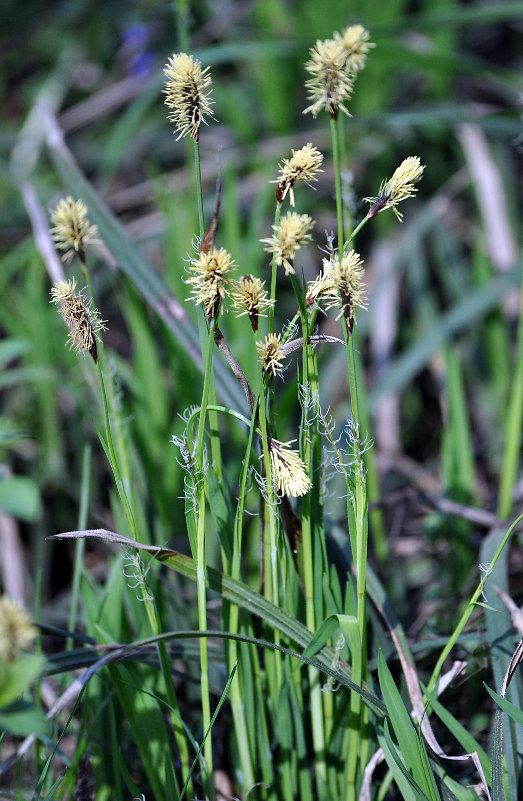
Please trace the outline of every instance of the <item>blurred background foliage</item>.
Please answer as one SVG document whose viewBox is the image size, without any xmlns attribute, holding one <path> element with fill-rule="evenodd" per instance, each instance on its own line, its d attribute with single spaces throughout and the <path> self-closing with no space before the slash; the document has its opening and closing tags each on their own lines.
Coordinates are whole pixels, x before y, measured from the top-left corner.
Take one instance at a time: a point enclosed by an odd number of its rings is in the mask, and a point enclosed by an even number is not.
<svg viewBox="0 0 523 801">
<path fill-rule="evenodd" d="M 110 474 L 92 423 L 99 420 L 93 374 L 87 361 L 66 350 L 64 325 L 48 302 L 50 285 L 34 215 L 71 191 L 57 165 L 42 104 L 53 114 L 80 169 L 123 226 L 126 236 L 179 300 L 189 320 L 196 320 L 193 304 L 185 304 L 184 265 L 197 229 L 190 150 L 173 136 L 161 95 L 163 66 L 172 53 L 186 48 L 212 69 L 215 118 L 200 136 L 207 220 L 213 208 L 218 158 L 223 175 L 223 201 L 217 243 L 231 251 L 241 271 L 267 277 L 268 260 L 258 240 L 270 233 L 277 163 L 309 140 L 325 152 L 325 168 L 315 192 L 299 191 L 296 208 L 316 219 L 315 241 L 302 258 L 305 278 L 318 274 L 326 232 L 335 228 L 333 173 L 326 120 L 302 116 L 306 103 L 304 63 L 314 42 L 357 21 L 369 29 L 375 46 L 356 85 L 347 123 L 345 182 L 348 210 L 356 222 L 365 214 L 364 197 L 377 194 L 380 184 L 407 155 L 419 155 L 426 168 L 417 199 L 408 202 L 402 226 L 387 212 L 365 228 L 355 244 L 367 263 L 370 311 L 358 320 L 381 481 L 390 560 L 382 568 L 390 591 L 412 634 L 450 623 L 456 611 L 448 597 L 464 598 L 477 578 L 478 551 L 486 530 L 480 520 L 451 516 L 441 507 L 443 498 L 496 514 L 501 454 L 519 305 L 522 151 L 523 2 L 436 0 L 295 1 L 119 2 L 112 0 L 4 0 L 0 9 L 2 127 L 0 133 L 0 196 L 3 222 L 0 237 L 0 467 L 3 482 L 17 480 L 1 497 L 3 543 L 14 543 L 18 573 L 14 581 L 6 551 L 2 555 L 4 588 L 17 585 L 20 598 L 30 604 L 38 580 L 47 619 L 64 623 L 64 595 L 70 584 L 70 553 L 47 542 L 46 536 L 76 527 L 83 455 L 88 444 L 93 446 L 89 524 L 113 528 L 118 522 Z M 201 395 L 200 371 L 111 250 L 98 247 L 90 256 L 102 318 L 109 321 L 105 343 L 120 409 L 133 452 L 133 474 L 152 542 L 186 548 L 181 472 L 170 437 L 182 430 L 179 415 Z M 342 424 L 349 411 L 346 385 L 338 379 L 343 349 L 321 351 L 322 401 Z M 281 431 L 293 436 L 297 417 L 294 361 L 278 389 Z M 253 357 L 245 321 L 228 316 L 223 324 L 234 352 L 248 370 Z M 224 423 L 228 471 L 233 494 L 243 445 L 237 432 Z M 282 278 L 279 310 L 281 324 L 295 312 Z M 333 526 L 346 502 L 335 495 L 328 502 Z M 89 566 L 103 576 L 104 560 L 94 549 L 88 553 Z M 521 576 L 521 555 L 515 555 L 510 568 L 512 581 Z M 334 321 L 320 320 L 322 331 L 338 333 Z M 517 484 L 514 503 L 522 503 Z"/>
</svg>

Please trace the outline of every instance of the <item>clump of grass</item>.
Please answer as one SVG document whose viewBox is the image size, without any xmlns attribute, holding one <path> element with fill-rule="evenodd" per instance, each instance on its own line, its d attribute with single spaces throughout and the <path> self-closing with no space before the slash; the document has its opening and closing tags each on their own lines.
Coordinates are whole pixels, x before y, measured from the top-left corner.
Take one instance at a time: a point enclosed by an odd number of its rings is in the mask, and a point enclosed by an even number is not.
<svg viewBox="0 0 523 801">
<path fill-rule="evenodd" d="M 346 132 L 339 112 L 350 118 L 349 103 L 373 44 L 362 25 L 355 25 L 314 46 L 307 66 L 308 112 L 329 117 L 335 181 L 337 231 L 324 242 L 313 237 L 313 219 L 299 210 L 302 194 L 310 189 L 327 158 L 311 143 L 280 158 L 272 233 L 262 239 L 259 248 L 270 254 L 270 290 L 262 278 L 247 272 L 241 255 L 220 247 L 219 215 L 205 225 L 200 165 L 200 127 L 212 117 L 211 72 L 190 54 L 176 53 L 166 65 L 166 102 L 178 137 L 191 136 L 194 157 L 199 250 L 187 269 L 188 294 L 197 310 L 202 353 L 203 381 L 200 404 L 181 412 L 180 428 L 174 435 L 183 471 L 186 539 L 191 558 L 160 547 L 147 530 L 146 512 L 131 470 L 133 457 L 103 347 L 104 325 L 97 312 L 85 248 L 97 234 L 83 201 L 63 200 L 52 215 L 54 239 L 68 263 L 78 258 L 90 298 L 76 292 L 75 277 L 54 285 L 51 297 L 69 329 L 71 343 L 79 353 L 89 352 L 96 366 L 104 426 L 100 439 L 114 478 L 120 505 L 113 508 L 117 532 L 93 532 L 111 543 L 135 547 L 123 564 L 116 561 L 107 580 L 100 616 L 96 597 L 86 578 L 82 597 L 87 624 L 105 653 L 96 665 L 110 691 L 105 705 L 102 678 L 90 685 L 78 734 L 78 763 L 84 765 L 92 718 L 97 722 L 96 749 L 104 733 L 110 746 L 98 749 L 92 769 L 102 797 L 124 797 L 124 790 L 165 801 L 199 793 L 215 798 L 220 770 L 227 774 L 233 792 L 244 798 L 253 794 L 270 801 L 385 798 L 392 783 L 405 799 L 467 796 L 469 790 L 430 757 L 425 742 L 444 760 L 424 715 L 424 705 L 438 710 L 436 692 L 443 660 L 465 626 L 484 586 L 482 582 L 435 667 L 423 699 L 412 657 L 400 626 L 388 620 L 410 696 L 407 709 L 383 657 L 369 641 L 368 594 L 386 618 L 387 606 L 381 585 L 368 566 L 369 473 L 372 469 L 372 433 L 364 429 L 367 403 L 360 354 L 354 342 L 359 317 L 367 308 L 364 261 L 352 245 L 362 227 L 388 208 L 402 222 L 398 204 L 414 197 L 424 169 L 418 156 L 407 156 L 388 180 L 382 180 L 365 217 L 348 233 L 340 173 Z M 351 417 L 340 426 L 321 405 L 322 376 L 316 350 L 318 340 L 344 348 Z M 165 606 L 174 602 L 172 585 L 150 570 L 155 558 L 196 582 L 197 621 L 183 605 L 174 630 L 165 630 Z M 344 566 L 332 564 L 328 496 L 331 471 L 342 477 L 346 506 L 344 519 L 338 522 L 351 546 Z M 190 685 L 184 674 L 182 686 L 173 676 L 174 642 L 197 637 L 198 715 L 183 696 Z M 477 782 L 499 791 L 501 771 L 448 714 L 445 723 L 473 755 Z M 219 404 L 213 364 L 219 348 L 244 392 L 247 410 Z M 294 432 L 281 431 L 282 377 L 296 351 L 299 377 L 293 410 Z M 223 329 L 232 315 L 241 318 L 257 361 L 254 366 L 239 363 Z M 238 475 L 231 476 L 219 422 L 232 419 L 245 450 Z M 318 275 L 307 283 L 301 280 L 301 248 L 314 242 L 329 256 L 317 255 Z M 280 316 L 277 278 L 292 288 L 298 310 L 290 325 Z M 318 337 L 315 328 L 320 309 L 339 321 L 341 339 Z M 259 553 L 257 590 L 243 562 L 254 541 Z M 210 630 L 209 587 L 219 594 L 222 625 Z M 218 732 L 217 714 L 229 698 L 233 731 Z M 129 765 L 120 757 L 119 742 L 130 735 L 133 743 Z M 228 742 L 228 758 L 217 757 L 220 738 Z M 209 552 L 217 554 L 221 569 L 210 563 Z M 115 652 L 129 664 L 119 665 L 110 658 Z M 139 553 L 141 548 L 151 561 L 146 567 Z M 374 774 L 384 759 L 388 771 Z M 85 659 L 100 652 L 86 647 Z M 369 666 L 378 664 L 377 682 Z M 123 710 L 127 725 L 118 724 Z M 413 726 L 410 706 L 418 717 Z"/>
</svg>

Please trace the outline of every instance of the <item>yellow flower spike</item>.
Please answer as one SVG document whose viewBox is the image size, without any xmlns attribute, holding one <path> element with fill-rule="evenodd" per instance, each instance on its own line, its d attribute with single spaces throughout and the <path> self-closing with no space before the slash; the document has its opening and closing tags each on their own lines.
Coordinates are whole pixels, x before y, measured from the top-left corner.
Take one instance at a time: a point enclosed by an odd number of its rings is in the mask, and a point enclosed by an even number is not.
<svg viewBox="0 0 523 801">
<path fill-rule="evenodd" d="M 305 465 L 298 452 L 288 447 L 293 441 L 285 443 L 280 442 L 274 439 L 269 439 L 269 449 L 272 478 L 279 492 L 290 497 L 298 497 L 307 493 L 311 489 L 312 484 L 306 472 Z"/>
<path fill-rule="evenodd" d="M 325 270 L 330 267 L 332 280 L 336 291 L 327 299 L 326 309 L 337 306 L 341 309 L 337 319 L 343 316 L 346 322 L 348 332 L 352 333 L 355 315 L 355 307 L 367 308 L 363 278 L 364 274 L 363 263 L 358 253 L 352 250 L 343 254 L 342 259 L 331 262 L 324 261 Z"/>
<path fill-rule="evenodd" d="M 263 342 L 256 342 L 259 357 L 264 373 L 272 372 L 274 375 L 281 374 L 283 366 L 282 360 L 286 357 L 281 342 L 281 334 L 268 334 Z"/>
<path fill-rule="evenodd" d="M 341 34 L 337 33 L 334 34 L 334 40 L 340 43 L 345 51 L 346 61 L 346 68 L 350 71 L 357 72 L 364 68 L 367 55 L 370 49 L 376 45 L 369 41 L 369 33 L 361 24 L 356 24 L 348 27 L 343 30 Z"/>
<path fill-rule="evenodd" d="M 270 182 L 279 184 L 276 192 L 277 202 L 281 204 L 287 195 L 289 195 L 290 205 L 294 207 L 294 195 L 293 188 L 296 182 L 302 181 L 310 185 L 311 182 L 317 180 L 317 173 L 322 172 L 321 167 L 323 160 L 323 154 L 311 143 L 307 143 L 305 146 L 297 150 L 292 149 L 292 155 L 290 159 L 283 159 L 279 165 L 279 174 L 278 179 Z"/>
<path fill-rule="evenodd" d="M 69 195 L 67 198 L 60 200 L 55 209 L 50 212 L 50 218 L 54 227 L 49 230 L 57 248 L 63 252 L 61 260 L 68 262 L 77 254 L 83 262 L 86 245 L 97 236 L 97 227 L 89 223 L 87 207 L 82 200 L 75 201 Z"/>
<path fill-rule="evenodd" d="M 37 635 L 37 629 L 31 622 L 24 610 L 14 601 L 5 594 L 0 599 L 0 660 L 11 662 L 16 658 L 20 650 L 28 647 Z"/>
<path fill-rule="evenodd" d="M 88 352 L 96 364 L 98 359 L 97 344 L 99 332 L 107 330 L 103 321 L 99 319 L 98 311 L 91 306 L 91 302 L 83 296 L 82 291 L 76 293 L 76 283 L 74 278 L 70 280 L 56 282 L 51 289 L 51 302 L 58 304 L 58 310 L 69 330 L 68 343 L 79 353 Z"/>
<path fill-rule="evenodd" d="M 311 239 L 310 229 L 314 221 L 307 215 L 288 212 L 281 220 L 278 226 L 273 226 L 274 233 L 272 237 L 261 240 L 267 250 L 275 256 L 276 264 L 284 267 L 286 274 L 294 274 L 293 262 L 296 252 L 303 244 Z"/>
<path fill-rule="evenodd" d="M 265 289 L 265 283 L 258 278 L 248 274 L 241 277 L 234 285 L 231 291 L 231 296 L 234 309 L 238 312 L 237 316 L 248 315 L 254 332 L 258 331 L 258 320 L 260 316 L 265 316 L 264 311 L 275 304 L 275 299 L 270 299 L 267 297 L 268 293 Z"/>
<path fill-rule="evenodd" d="M 377 197 L 364 198 L 371 206 L 367 214 L 367 219 L 371 219 L 386 208 L 391 208 L 400 222 L 402 221 L 402 215 L 397 208 L 398 203 L 415 195 L 417 190 L 414 186 L 422 177 L 425 167 L 421 164 L 418 156 L 410 156 L 403 161 L 395 171 L 390 179 L 382 182 Z"/>
<path fill-rule="evenodd" d="M 192 261 L 189 269 L 192 274 L 186 281 L 194 287 L 190 292 L 196 305 L 203 305 L 206 316 L 211 320 L 218 316 L 220 305 L 224 298 L 228 281 L 227 274 L 232 271 L 235 265 L 229 253 L 223 248 L 219 249 L 212 247 L 208 252 L 200 252 L 198 258 Z"/>
<path fill-rule="evenodd" d="M 175 132 L 178 132 L 177 140 L 189 134 L 196 142 L 199 138 L 199 132 L 202 122 L 206 124 L 205 115 L 212 117 L 210 94 L 208 90 L 212 83 L 208 67 L 203 69 L 200 61 L 185 53 L 178 53 L 171 57 L 164 69 L 166 80 L 164 92 L 166 105 L 171 109 L 168 119 L 175 124 Z"/>
<path fill-rule="evenodd" d="M 305 85 L 309 91 L 308 98 L 313 103 L 305 109 L 303 113 L 311 112 L 315 118 L 323 107 L 333 119 L 337 119 L 339 108 L 350 117 L 349 111 L 343 103 L 352 95 L 353 77 L 348 74 L 346 67 L 347 58 L 345 48 L 339 40 L 328 39 L 323 41 L 317 41 L 315 47 L 310 50 L 311 58 L 305 68 L 313 77 L 306 81 Z"/>
</svg>

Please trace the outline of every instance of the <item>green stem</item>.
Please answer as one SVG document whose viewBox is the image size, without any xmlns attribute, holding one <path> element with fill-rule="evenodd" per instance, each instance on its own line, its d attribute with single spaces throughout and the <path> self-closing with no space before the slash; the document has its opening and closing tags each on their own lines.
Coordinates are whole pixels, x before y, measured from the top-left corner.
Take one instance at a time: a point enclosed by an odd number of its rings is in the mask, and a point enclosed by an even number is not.
<svg viewBox="0 0 523 801">
<path fill-rule="evenodd" d="M 199 141 L 193 139 L 194 164 L 197 202 L 198 217 L 200 242 L 202 241 L 205 233 L 205 229 L 203 207 L 203 200 L 201 176 L 201 170 L 199 144 Z"/>
<path fill-rule="evenodd" d="M 319 390 L 316 360 L 311 346 L 307 345 L 309 334 L 309 322 L 306 310 L 303 308 L 302 319 L 303 354 L 302 359 L 302 384 L 311 395 L 311 402 L 315 404 L 311 410 L 308 398 L 304 407 L 302 427 L 302 451 L 304 463 L 308 466 L 309 477 L 313 483 L 313 489 L 303 497 L 301 509 L 303 567 L 306 610 L 306 626 L 314 632 L 317 626 L 315 603 L 314 573 L 315 569 L 313 539 L 316 545 L 315 534 L 320 526 L 319 483 L 317 449 L 319 433 L 315 421 L 319 403 Z M 318 799 L 328 799 L 327 788 L 328 777 L 327 772 L 323 695 L 321 687 L 321 676 L 310 665 L 308 669 L 310 689 L 310 707 L 312 735 L 315 758 L 314 762 Z M 300 308 L 303 304 L 295 280 L 293 284 Z"/>
<path fill-rule="evenodd" d="M 354 483 L 352 497 L 347 503 L 352 507 L 349 512 L 349 532 L 356 576 L 356 588 L 357 604 L 356 613 L 361 653 L 357 674 L 352 677 L 360 684 L 367 679 L 366 592 L 366 571 L 368 530 L 365 476 L 363 457 L 361 452 L 359 404 L 354 344 L 343 318 L 342 326 L 345 340 L 352 412 L 353 460 L 354 468 L 352 474 Z M 349 736 L 348 779 L 347 798 L 351 801 L 356 798 L 357 764 L 359 758 L 362 771 L 367 761 L 368 735 L 368 710 L 362 706 L 360 697 L 353 692 L 350 697 L 351 719 Z"/>
<path fill-rule="evenodd" d="M 249 744 L 249 738 L 240 683 L 240 675 L 243 665 L 237 641 L 232 640 L 228 642 L 229 670 L 238 662 L 238 669 L 236 679 L 231 683 L 230 692 L 231 707 L 242 773 L 243 786 L 245 794 L 254 784 L 255 780 Z M 257 404 L 256 402 L 250 423 L 248 442 L 240 476 L 240 494 L 236 514 L 231 575 L 233 579 L 240 580 L 240 569 L 243 535 L 243 523 L 250 459 L 257 416 Z M 229 608 L 229 630 L 233 633 L 239 633 L 239 607 L 235 604 L 231 604 Z"/>
<path fill-rule="evenodd" d="M 196 565 L 197 579 L 198 622 L 200 630 L 207 630 L 206 585 L 206 552 L 205 521 L 206 509 L 205 502 L 204 449 L 205 422 L 207 414 L 207 407 L 212 379 L 212 364 L 215 322 L 213 319 L 209 327 L 208 338 L 205 356 L 204 381 L 197 436 L 196 453 L 196 479 L 198 483 L 197 496 L 197 532 L 195 561 Z M 200 642 L 201 682 L 203 730 L 207 732 L 211 721 L 209 683 L 208 674 L 208 647 L 206 638 L 201 638 Z M 209 732 L 204 748 L 207 774 L 206 790 L 208 794 L 213 795 L 212 778 L 213 769 L 212 746 L 212 732 Z"/>
<path fill-rule="evenodd" d="M 264 526 L 264 596 L 275 605 L 279 605 L 279 578 L 278 541 L 278 524 L 276 508 L 276 495 L 271 467 L 269 443 L 269 429 L 266 410 L 267 396 L 264 377 L 261 363 L 258 362 L 258 379 L 260 390 L 259 409 L 259 419 L 265 475 L 266 497 L 264 504 L 266 528 Z M 277 709 L 277 698 L 282 678 L 282 667 L 280 654 L 275 652 L 270 658 L 274 666 L 274 670 L 269 670 L 268 675 L 274 709 Z M 274 642 L 280 643 L 280 633 L 274 629 Z M 265 535 L 265 529 L 268 528 L 269 535 L 267 543 Z M 258 342 L 259 337 L 256 332 L 255 337 Z"/>
<path fill-rule="evenodd" d="M 336 197 L 337 221 L 337 236 L 338 250 L 341 256 L 342 252 L 341 246 L 344 241 L 343 226 L 343 203 L 341 181 L 340 161 L 339 156 L 339 145 L 337 125 L 335 119 L 331 118 L 330 123 L 331 136 L 333 156 Z"/>
<path fill-rule="evenodd" d="M 437 662 L 427 686 L 427 693 L 429 693 L 435 688 L 441 672 L 445 660 L 453 648 L 476 606 L 476 604 L 484 591 L 486 580 L 499 558 L 510 536 L 517 525 L 523 518 L 523 514 L 520 514 L 508 529 L 493 558 L 490 567 L 489 573 L 481 579 L 460 619 L 454 631 L 445 646 Z"/>
<path fill-rule="evenodd" d="M 357 234 L 364 226 L 368 221 L 369 217 L 364 217 L 352 232 L 344 243 L 343 248 L 343 253 L 347 249 L 350 244 Z"/>
</svg>

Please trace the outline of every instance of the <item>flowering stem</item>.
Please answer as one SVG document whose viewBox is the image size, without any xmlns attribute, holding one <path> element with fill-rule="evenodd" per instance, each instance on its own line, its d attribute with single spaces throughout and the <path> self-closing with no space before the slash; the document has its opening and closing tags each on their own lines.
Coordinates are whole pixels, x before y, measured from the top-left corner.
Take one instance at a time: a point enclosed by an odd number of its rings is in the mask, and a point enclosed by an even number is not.
<svg viewBox="0 0 523 801">
<path fill-rule="evenodd" d="M 196 558 L 198 614 L 198 625 L 201 630 L 207 630 L 206 590 L 205 521 L 206 508 L 205 504 L 204 445 L 205 422 L 207 414 L 207 407 L 212 377 L 212 363 L 215 320 L 212 320 L 209 326 L 207 345 L 205 353 L 205 365 L 201 407 L 198 426 L 196 450 L 196 474 L 198 483 L 197 498 L 197 521 Z M 201 682 L 203 729 L 204 733 L 209 729 L 211 718 L 208 673 L 208 647 L 206 638 L 200 638 Z M 212 745 L 212 731 L 209 731 L 204 747 L 208 783 L 207 792 L 213 795 L 211 779 L 213 770 Z"/>
<path fill-rule="evenodd" d="M 362 229 L 364 225 L 368 222 L 369 218 L 368 215 L 360 221 L 360 222 L 352 232 L 344 243 L 343 248 L 343 253 L 347 249 L 358 232 Z"/>
<path fill-rule="evenodd" d="M 205 232 L 205 226 L 203 208 L 203 198 L 201 176 L 201 170 L 199 140 L 193 140 L 196 192 L 197 201 L 199 234 L 200 242 L 202 242 Z M 211 450 L 214 468 L 219 484 L 221 484 L 222 478 L 222 470 L 221 447 L 219 438 L 218 417 L 215 411 L 209 411 L 208 415 L 211 435 Z M 210 386 L 209 393 L 209 399 L 212 403 L 216 401 L 216 393 L 213 380 Z M 202 344 L 204 339 L 203 325 L 200 326 L 200 333 Z"/>
<path fill-rule="evenodd" d="M 340 166 L 338 133 L 336 120 L 331 117 L 330 122 L 331 135 L 333 155 L 335 183 L 338 233 L 337 239 L 338 245 L 338 251 L 342 254 L 341 246 L 344 241 L 343 226 L 343 204 Z"/>
<path fill-rule="evenodd" d="M 249 788 L 253 786 L 255 781 L 251 757 L 244 705 L 240 685 L 240 677 L 239 674 L 230 686 L 231 707 L 240 759 L 244 791 L 248 792 Z M 258 413 L 259 397 L 254 406 L 249 429 L 248 442 L 240 477 L 240 491 L 238 505 L 236 512 L 231 573 L 233 579 L 240 580 L 240 568 L 243 534 L 243 521 L 251 452 Z M 229 630 L 233 633 L 239 633 L 239 606 L 232 603 L 229 608 Z M 228 644 L 229 672 L 234 664 L 238 664 L 238 643 L 231 639 Z"/>
<path fill-rule="evenodd" d="M 427 694 L 434 690 L 438 681 L 440 673 L 446 658 L 454 646 L 475 608 L 477 603 L 483 592 L 485 587 L 486 577 L 483 576 L 463 613 L 454 631 L 448 640 L 437 662 L 429 681 L 427 685 Z M 488 576 L 497 562 L 510 536 L 519 522 L 523 519 L 523 513 L 516 518 L 507 531 L 502 540 L 489 566 Z"/>
<path fill-rule="evenodd" d="M 366 572 L 368 529 L 365 472 L 360 436 L 360 417 L 355 354 L 353 340 L 349 333 L 346 321 L 342 320 L 346 350 L 352 415 L 353 477 L 354 487 L 348 498 L 349 512 L 349 533 L 356 577 L 356 586 L 357 606 L 356 613 L 361 654 L 359 676 L 353 671 L 353 680 L 359 683 L 367 679 L 366 597 Z M 362 771 L 367 761 L 367 737 L 368 715 L 367 706 L 362 706 L 360 697 L 355 693 L 351 693 L 350 701 L 351 717 L 348 752 L 348 799 L 354 799 L 356 795 L 357 767 L 357 755 L 359 751 Z"/>
<path fill-rule="evenodd" d="M 343 171 L 348 175 L 348 161 L 345 131 L 345 114 L 339 114 L 336 121 L 338 137 L 339 167 L 340 167 L 340 179 Z M 345 203 L 343 208 L 344 218 L 344 229 L 350 228 L 352 221 L 352 216 L 349 203 Z"/>
<path fill-rule="evenodd" d="M 200 153 L 198 140 L 193 139 L 194 164 L 195 170 L 196 193 L 197 199 L 197 204 L 200 242 L 203 239 L 205 231 L 203 208 L 203 200 L 201 176 Z"/>
<path fill-rule="evenodd" d="M 264 593 L 266 598 L 277 606 L 279 602 L 278 537 L 276 510 L 276 496 L 271 466 L 269 443 L 269 433 L 266 410 L 267 396 L 262 366 L 258 362 L 258 369 L 260 393 L 259 407 L 259 419 L 265 474 L 266 495 L 264 499 L 265 515 L 269 528 L 268 548 L 264 548 Z M 274 675 L 269 671 L 269 681 L 272 690 L 274 703 L 277 703 L 277 694 L 281 685 L 282 673 L 281 657 L 278 652 L 274 652 L 273 657 L 275 666 Z M 279 632 L 274 630 L 274 643 L 279 643 L 280 637 Z M 255 332 L 255 340 L 259 342 L 259 335 Z"/>
<path fill-rule="evenodd" d="M 128 498 L 126 487 L 131 488 L 131 483 L 127 453 L 123 437 L 119 437 L 118 457 L 114 446 L 108 401 L 103 374 L 103 370 L 106 366 L 105 355 L 102 346 L 98 350 L 98 358 L 96 362 L 103 404 L 105 427 L 105 443 L 106 453 L 110 462 L 118 491 L 127 519 L 132 539 L 139 540 L 133 507 L 132 497 Z M 157 643 L 157 650 L 168 703 L 172 711 L 172 718 L 173 728 L 179 751 L 182 770 L 187 773 L 189 769 L 189 756 L 185 733 L 182 723 L 170 667 L 170 662 L 165 643 Z M 143 599 L 151 629 L 154 635 L 160 634 L 161 628 L 156 609 L 151 598 L 146 593 Z M 92 303 L 96 306 L 93 289 L 84 254 L 80 253 L 79 259 Z M 123 461 L 125 473 L 125 480 L 122 476 L 119 458 Z M 85 528 L 85 523 L 78 528 Z M 117 432 L 121 433 L 118 425 Z"/>
<path fill-rule="evenodd" d="M 313 482 L 313 488 L 303 496 L 301 511 L 303 567 L 303 577 L 305 592 L 306 614 L 306 625 L 313 633 L 317 627 L 314 585 L 315 558 L 323 560 L 324 555 L 317 535 L 322 514 L 319 495 L 318 427 L 314 424 L 319 405 L 319 390 L 316 358 L 311 346 L 307 345 L 311 323 L 306 312 L 301 314 L 303 343 L 302 374 L 302 383 L 305 396 L 303 405 L 301 435 L 303 459 L 308 468 L 309 476 Z M 324 711 L 320 676 L 317 670 L 309 666 L 308 670 L 310 690 L 311 723 L 315 760 L 315 769 L 319 800 L 324 799 L 327 786 L 327 774 Z M 299 291 L 294 275 L 290 276 L 301 307 Z M 316 533 L 316 538 L 313 546 L 313 538 Z M 320 620 L 324 617 L 321 611 Z"/>
</svg>

